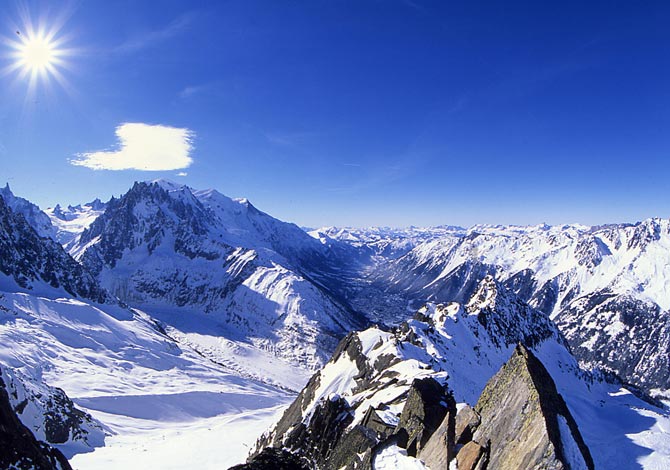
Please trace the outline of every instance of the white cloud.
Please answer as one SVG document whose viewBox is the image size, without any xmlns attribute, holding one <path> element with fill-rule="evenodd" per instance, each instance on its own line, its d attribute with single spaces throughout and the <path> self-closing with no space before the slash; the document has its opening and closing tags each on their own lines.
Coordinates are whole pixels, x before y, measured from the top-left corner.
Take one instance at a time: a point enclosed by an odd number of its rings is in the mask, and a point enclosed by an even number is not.
<svg viewBox="0 0 670 470">
<path fill-rule="evenodd" d="M 184 177 L 188 176 L 188 173 L 186 172 L 180 172 L 175 175 L 179 177 Z"/>
<path fill-rule="evenodd" d="M 193 148 L 193 139 L 195 134 L 187 128 L 178 128 L 160 125 L 151 125 L 143 123 L 125 123 L 118 126 L 115 132 L 119 142 L 119 150 L 105 151 L 99 151 L 77 155 L 77 159 L 70 160 L 71 164 L 90 168 L 96 170 L 126 170 L 161 171 L 182 169 L 190 166 L 193 161 L 190 155 Z"/>
</svg>

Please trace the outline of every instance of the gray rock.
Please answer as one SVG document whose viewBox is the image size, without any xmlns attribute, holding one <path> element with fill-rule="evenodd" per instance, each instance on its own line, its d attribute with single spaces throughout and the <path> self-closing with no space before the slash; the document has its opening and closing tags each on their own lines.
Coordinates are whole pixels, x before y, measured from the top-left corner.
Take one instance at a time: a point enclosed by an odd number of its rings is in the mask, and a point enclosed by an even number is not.
<svg viewBox="0 0 670 470">
<path fill-rule="evenodd" d="M 519 344 L 509 360 L 488 383 L 481 395 L 475 408 L 481 417 L 481 422 L 472 439 L 478 444 L 489 442 L 489 461 L 487 469 L 561 469 L 594 468 L 593 460 L 576 424 L 563 399 L 557 391 L 552 378 L 539 360 L 526 348 Z"/>
<path fill-rule="evenodd" d="M 423 448 L 419 452 L 418 456 L 431 469 L 444 469 L 448 468 L 450 461 L 454 458 L 455 452 L 456 407 L 454 399 L 449 395 L 446 400 L 447 406 L 447 411 L 440 425 L 428 440 Z"/>
<path fill-rule="evenodd" d="M 456 445 L 462 445 L 472 440 L 472 437 L 476 429 L 479 425 L 481 421 L 480 417 L 472 407 L 466 404 L 456 415 L 455 424 L 455 441 Z"/>
</svg>

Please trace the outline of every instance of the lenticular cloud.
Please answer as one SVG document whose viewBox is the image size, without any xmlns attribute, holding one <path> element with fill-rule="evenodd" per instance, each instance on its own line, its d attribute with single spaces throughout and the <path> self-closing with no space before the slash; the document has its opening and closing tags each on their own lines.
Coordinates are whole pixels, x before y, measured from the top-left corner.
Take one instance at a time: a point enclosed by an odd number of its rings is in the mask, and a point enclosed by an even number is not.
<svg viewBox="0 0 670 470">
<path fill-rule="evenodd" d="M 151 125 L 143 123 L 125 123 L 118 126 L 115 132 L 118 139 L 119 150 L 101 151 L 79 154 L 76 159 L 69 160 L 71 164 L 90 168 L 96 170 L 125 170 L 160 171 L 182 169 L 190 166 L 193 161 L 190 155 L 193 148 L 193 139 L 195 134 L 187 128 L 178 128 L 160 125 Z"/>
</svg>

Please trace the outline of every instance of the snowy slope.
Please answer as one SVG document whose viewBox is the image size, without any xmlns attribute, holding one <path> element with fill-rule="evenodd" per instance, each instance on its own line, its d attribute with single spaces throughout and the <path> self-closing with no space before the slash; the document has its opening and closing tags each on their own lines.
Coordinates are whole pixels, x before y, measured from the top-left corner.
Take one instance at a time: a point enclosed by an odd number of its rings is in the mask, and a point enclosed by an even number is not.
<svg viewBox="0 0 670 470">
<path fill-rule="evenodd" d="M 118 303 L 102 289 L 88 272 L 51 239 L 40 237 L 20 214 L 15 214 L 0 197 L 0 267 L 4 272 L 0 289 L 0 369 L 17 414 L 39 439 L 49 440 L 71 458 L 74 468 L 133 468 L 142 461 L 141 468 L 186 468 L 194 462 L 205 468 L 224 468 L 243 459 L 259 431 L 270 424 L 279 410 L 292 396 L 285 388 L 299 388 L 306 378 L 304 370 L 281 363 L 282 367 L 273 367 L 274 355 L 248 345 L 247 350 L 231 341 L 217 351 L 216 362 L 191 348 L 186 340 L 200 324 L 193 322 L 185 332 L 169 326 L 169 335 L 156 319 Z M 97 422 L 73 408 L 68 396 L 80 407 L 91 413 Z M 265 382 L 248 377 L 251 368 L 257 370 Z M 226 453 L 219 452 L 222 440 L 229 444 Z M 267 382 L 281 383 L 283 388 L 271 387 Z"/>
<path fill-rule="evenodd" d="M 73 467 L 82 469 L 115 468 L 141 468 L 129 464 L 133 462 L 154 462 L 143 468 L 185 468 L 192 462 L 203 462 L 205 468 L 219 468 L 242 460 L 258 431 L 269 424 L 279 408 L 292 398 L 287 392 L 241 376 L 212 362 L 160 332 L 153 320 L 144 314 L 115 306 L 102 306 L 71 299 L 52 300 L 25 294 L 2 293 L 0 302 L 0 363 L 14 368 L 27 377 L 40 378 L 50 385 L 62 388 L 75 403 L 89 412 L 103 424 L 108 434 L 104 446 L 95 449 L 64 445 L 68 455 L 76 454 L 72 461 Z M 230 439 L 230 449 L 221 456 L 218 448 L 222 439 Z"/>
</svg>

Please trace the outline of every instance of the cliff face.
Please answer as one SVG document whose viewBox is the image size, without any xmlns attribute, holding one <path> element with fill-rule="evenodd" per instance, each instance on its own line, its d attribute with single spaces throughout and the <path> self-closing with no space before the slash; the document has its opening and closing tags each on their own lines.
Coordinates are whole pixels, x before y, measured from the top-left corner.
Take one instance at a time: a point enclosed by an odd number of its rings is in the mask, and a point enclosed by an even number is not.
<svg viewBox="0 0 670 470">
<path fill-rule="evenodd" d="M 0 377 L 0 468 L 44 470 L 56 469 L 65 470 L 71 469 L 70 465 L 60 451 L 38 441 L 30 431 L 21 422 L 12 408 L 4 381 Z"/>
<path fill-rule="evenodd" d="M 13 280 L 19 288 L 29 291 L 48 289 L 60 295 L 69 295 L 88 299 L 98 302 L 111 302 L 110 296 L 84 268 L 66 253 L 58 243 L 49 238 L 41 237 L 26 220 L 23 215 L 15 213 L 0 196 L 0 272 Z"/>
<path fill-rule="evenodd" d="M 480 468 L 536 469 L 593 469 L 594 465 L 589 451 L 583 440 L 578 428 L 563 399 L 557 391 L 553 380 L 541 362 L 527 349 L 520 345 L 515 350 L 510 359 L 486 386 L 475 408 L 481 422 L 477 427 L 472 439 L 461 448 L 458 455 L 460 470 L 477 468 L 479 462 L 489 461 Z"/>
</svg>

